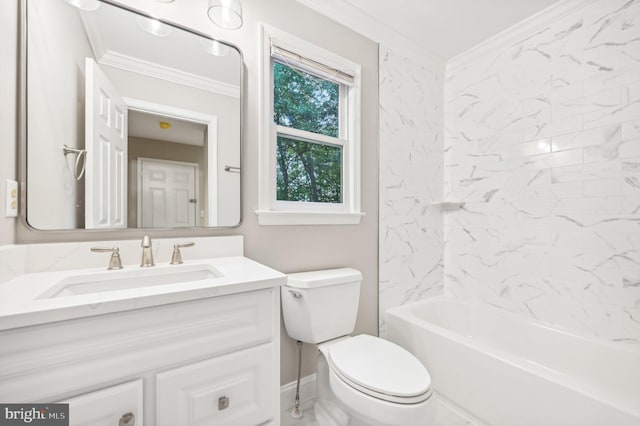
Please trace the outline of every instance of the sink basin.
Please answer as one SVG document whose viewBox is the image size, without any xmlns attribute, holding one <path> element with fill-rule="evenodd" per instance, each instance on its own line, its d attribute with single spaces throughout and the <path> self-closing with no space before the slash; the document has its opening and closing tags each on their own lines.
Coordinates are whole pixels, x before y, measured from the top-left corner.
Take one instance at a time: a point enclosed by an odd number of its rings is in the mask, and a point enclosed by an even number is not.
<svg viewBox="0 0 640 426">
<path fill-rule="evenodd" d="M 157 266 L 149 268 L 126 269 L 122 270 L 85 273 L 69 276 L 60 280 L 45 292 L 40 295 L 37 299 L 47 299 L 131 289 L 215 279 L 223 275 L 209 264 L 184 264 L 182 265 L 175 265 Z"/>
</svg>

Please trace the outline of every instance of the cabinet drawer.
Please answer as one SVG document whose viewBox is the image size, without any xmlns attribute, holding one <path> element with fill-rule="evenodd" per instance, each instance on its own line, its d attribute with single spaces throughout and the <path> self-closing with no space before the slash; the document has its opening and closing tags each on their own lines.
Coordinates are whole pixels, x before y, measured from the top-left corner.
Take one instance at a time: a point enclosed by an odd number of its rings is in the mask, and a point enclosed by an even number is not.
<svg viewBox="0 0 640 426">
<path fill-rule="evenodd" d="M 71 394 L 78 389 L 88 388 L 98 383 L 114 382 L 124 377 L 134 377 L 142 372 L 185 363 L 191 360 L 219 355 L 265 343 L 273 339 L 278 317 L 277 305 L 274 305 L 273 289 L 230 295 L 160 306 L 12 330 L 0 333 L 0 402 L 17 402 L 33 400 L 48 400 L 62 394 Z"/>
<path fill-rule="evenodd" d="M 256 425 L 264 423 L 272 419 L 276 399 L 272 370 L 275 360 L 273 344 L 267 344 L 163 372 L 156 376 L 157 426 L 195 426 Z"/>
<path fill-rule="evenodd" d="M 131 414 L 135 417 L 128 424 L 143 425 L 143 384 L 142 379 L 80 395 L 60 402 L 69 404 L 69 426 L 118 426 L 122 417 Z"/>
</svg>

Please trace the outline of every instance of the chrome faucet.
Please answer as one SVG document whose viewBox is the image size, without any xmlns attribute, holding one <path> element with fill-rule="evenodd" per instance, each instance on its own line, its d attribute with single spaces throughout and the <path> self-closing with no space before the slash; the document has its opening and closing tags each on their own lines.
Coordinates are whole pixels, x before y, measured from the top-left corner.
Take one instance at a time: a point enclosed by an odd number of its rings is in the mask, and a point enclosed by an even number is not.
<svg viewBox="0 0 640 426">
<path fill-rule="evenodd" d="M 170 264 L 172 265 L 181 264 L 183 263 L 180 249 L 183 248 L 187 247 L 191 247 L 195 245 L 195 243 L 191 242 L 186 243 L 175 244 L 174 243 L 172 256 Z"/>
<path fill-rule="evenodd" d="M 100 247 L 94 247 L 90 249 L 93 252 L 110 252 L 111 256 L 109 262 L 108 270 L 121 269 L 123 268 L 120 257 L 119 252 L 119 248 L 117 247 L 110 248 Z"/>
<path fill-rule="evenodd" d="M 142 251 L 142 258 L 140 266 L 143 267 L 149 267 L 156 266 L 153 259 L 152 246 L 151 238 L 147 235 L 145 235 L 142 240 L 142 245 L 141 243 Z"/>
</svg>

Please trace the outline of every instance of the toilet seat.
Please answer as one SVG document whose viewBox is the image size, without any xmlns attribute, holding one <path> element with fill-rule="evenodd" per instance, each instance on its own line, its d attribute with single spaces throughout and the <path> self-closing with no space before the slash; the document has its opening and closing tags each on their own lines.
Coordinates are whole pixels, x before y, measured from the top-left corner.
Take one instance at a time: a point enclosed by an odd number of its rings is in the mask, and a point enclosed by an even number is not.
<svg viewBox="0 0 640 426">
<path fill-rule="evenodd" d="M 357 390 L 375 398 L 390 402 L 402 404 L 416 404 L 426 400 L 432 395 L 430 375 L 424 366 L 409 352 L 394 343 L 375 337 L 367 335 L 360 335 L 336 342 L 328 348 L 328 356 L 329 366 L 338 377 L 347 384 Z"/>
</svg>

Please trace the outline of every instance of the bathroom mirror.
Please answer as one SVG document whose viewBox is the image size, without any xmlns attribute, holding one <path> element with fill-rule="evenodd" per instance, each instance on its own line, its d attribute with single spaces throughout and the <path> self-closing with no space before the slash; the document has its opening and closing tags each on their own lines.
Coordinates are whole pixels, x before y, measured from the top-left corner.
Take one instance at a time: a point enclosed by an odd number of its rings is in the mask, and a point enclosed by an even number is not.
<svg viewBox="0 0 640 426">
<path fill-rule="evenodd" d="M 234 46 L 149 17 L 106 1 L 90 0 L 24 0 L 22 5 L 23 19 L 23 61 L 26 74 L 23 101 L 26 128 L 22 162 L 26 184 L 26 220 L 32 228 L 45 230 L 78 229 L 230 227 L 240 224 L 242 55 Z"/>
</svg>

